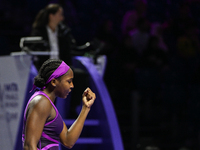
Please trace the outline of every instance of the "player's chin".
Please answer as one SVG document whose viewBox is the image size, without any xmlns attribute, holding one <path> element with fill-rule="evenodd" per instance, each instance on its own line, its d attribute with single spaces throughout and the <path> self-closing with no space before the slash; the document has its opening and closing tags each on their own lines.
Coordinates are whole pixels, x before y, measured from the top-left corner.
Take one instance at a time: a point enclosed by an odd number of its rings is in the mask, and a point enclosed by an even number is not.
<svg viewBox="0 0 200 150">
<path fill-rule="evenodd" d="M 69 93 L 68 93 L 64 95 L 64 99 L 68 97 Z"/>
<path fill-rule="evenodd" d="M 58 96 L 63 99 L 66 99 L 68 95 L 69 94 L 65 94 Z"/>
<path fill-rule="evenodd" d="M 63 99 L 66 99 L 68 96 L 69 95 L 65 95 L 64 94 Z"/>
</svg>

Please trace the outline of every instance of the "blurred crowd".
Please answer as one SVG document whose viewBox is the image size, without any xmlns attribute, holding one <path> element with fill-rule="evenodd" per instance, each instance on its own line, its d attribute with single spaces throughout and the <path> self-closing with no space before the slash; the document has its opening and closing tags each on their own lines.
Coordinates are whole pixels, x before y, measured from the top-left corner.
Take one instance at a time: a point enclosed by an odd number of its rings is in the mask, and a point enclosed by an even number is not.
<svg viewBox="0 0 200 150">
<path fill-rule="evenodd" d="M 107 65 L 104 80 L 107 86 L 117 112 L 123 108 L 130 112 L 132 111 L 130 106 L 133 100 L 138 100 L 140 126 L 153 126 L 157 128 L 166 128 L 169 132 L 159 134 L 163 134 L 162 138 L 158 135 L 159 139 L 164 141 L 168 140 L 175 141 L 181 145 L 176 146 L 180 148 L 182 146 L 191 149 L 200 149 L 199 138 L 199 134 L 200 116 L 199 111 L 200 104 L 199 100 L 200 92 L 200 43 L 199 30 L 200 20 L 199 16 L 200 8 L 200 0 L 101 0 L 92 1 L 86 0 L 21 0 L 20 2 L 12 0 L 0 0 L 0 14 L 1 18 L 0 23 L 0 55 L 8 55 L 14 51 L 20 51 L 19 44 L 20 37 L 30 36 L 31 27 L 34 19 L 39 10 L 49 3 L 58 3 L 64 8 L 65 23 L 72 29 L 72 33 L 79 44 L 95 39 L 103 43 L 104 47 L 97 55 L 107 55 Z"/>
</svg>

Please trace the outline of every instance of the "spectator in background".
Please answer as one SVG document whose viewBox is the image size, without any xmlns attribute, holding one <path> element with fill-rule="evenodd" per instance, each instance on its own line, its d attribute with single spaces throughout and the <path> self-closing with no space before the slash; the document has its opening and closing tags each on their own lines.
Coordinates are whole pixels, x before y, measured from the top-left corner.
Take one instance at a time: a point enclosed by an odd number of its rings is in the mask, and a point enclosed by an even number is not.
<svg viewBox="0 0 200 150">
<path fill-rule="evenodd" d="M 150 24 L 147 18 L 145 17 L 141 17 L 137 19 L 136 26 L 133 30 L 129 31 L 128 35 L 123 38 L 122 41 L 122 47 L 120 53 L 120 63 L 122 66 L 122 68 L 125 75 L 126 73 L 126 81 L 124 82 L 129 89 L 134 89 L 135 87 L 134 80 L 135 73 L 135 69 L 137 68 L 141 58 L 143 54 L 143 52 L 146 48 L 149 39 L 150 33 Z"/>
<path fill-rule="evenodd" d="M 147 46 L 148 47 L 144 50 L 140 64 L 140 67 L 145 67 L 155 69 L 159 71 L 160 71 L 166 67 L 167 65 L 168 60 L 167 57 L 167 51 L 166 53 L 165 49 L 162 49 L 159 44 L 161 44 L 158 42 L 160 42 L 158 37 L 156 36 L 151 36 L 149 39 Z"/>
<path fill-rule="evenodd" d="M 156 22 L 151 24 L 151 29 L 147 45 L 142 54 L 142 58 L 140 62 L 140 67 L 146 67 L 156 69 L 159 71 L 164 70 L 162 69 L 167 69 L 168 65 L 168 48 L 163 38 L 163 27 L 161 24 L 161 23 Z"/>
<path fill-rule="evenodd" d="M 125 37 L 127 38 L 123 39 L 122 47 L 120 53 L 120 64 L 123 66 L 121 67 L 123 70 L 123 77 L 124 75 L 126 80 L 124 83 L 127 88 L 129 88 L 129 90 L 133 90 L 135 87 L 135 83 L 134 85 L 135 80 L 134 78 L 135 74 L 135 70 L 138 66 L 143 54 L 143 51 L 146 49 L 150 34 L 149 32 L 150 30 L 150 25 L 148 21 L 145 17 L 142 17 L 137 20 L 136 28 L 128 33 L 130 35 Z"/>
<path fill-rule="evenodd" d="M 132 45 L 139 57 L 140 56 L 142 55 L 144 50 L 147 48 L 147 44 L 149 39 L 150 33 L 150 24 L 147 19 L 143 17 L 144 18 L 139 18 L 137 22 L 137 26 L 135 30 L 134 30 L 130 33 Z"/>
<path fill-rule="evenodd" d="M 146 0 L 136 0 L 134 3 L 135 9 L 127 11 L 123 17 L 122 24 L 122 35 L 125 36 L 129 35 L 129 32 L 135 29 L 136 27 L 137 20 L 141 17 L 146 17 L 146 10 L 147 4 Z"/>
<path fill-rule="evenodd" d="M 123 17 L 122 22 L 122 27 L 121 25 L 122 31 L 122 46 L 123 52 L 121 53 L 124 53 L 126 58 L 126 52 L 129 58 L 130 54 L 131 51 L 131 56 L 135 55 L 136 54 L 134 49 L 133 48 L 132 37 L 131 37 L 134 31 L 138 29 L 138 24 L 139 20 L 142 20 L 139 18 L 146 18 L 146 16 L 147 8 L 146 10 L 147 5 L 147 1 L 145 0 L 137 0 L 133 2 L 135 3 L 134 4 L 135 8 L 132 10 L 127 11 Z M 134 56 L 133 59 L 135 58 Z"/>
<path fill-rule="evenodd" d="M 162 24 L 157 22 L 153 23 L 151 25 L 151 31 L 150 32 L 151 36 L 154 36 L 158 38 L 158 47 L 162 50 L 166 52 L 168 51 L 168 48 L 164 40 L 163 36 L 163 32 L 164 28 Z"/>
<path fill-rule="evenodd" d="M 70 33 L 70 28 L 62 23 L 63 19 L 64 21 L 63 8 L 58 4 L 49 4 L 43 9 L 38 13 L 36 17 L 32 27 L 31 36 L 41 36 L 46 43 L 47 44 L 43 47 L 42 47 L 38 44 L 31 45 L 31 50 L 40 51 L 47 51 L 54 52 L 54 54 L 45 57 L 43 56 L 38 56 L 38 57 L 34 62 L 36 66 L 37 69 L 39 69 L 41 65 L 44 61 L 50 57 L 51 58 L 57 59 L 59 58 L 63 60 L 68 64 L 71 65 L 71 50 L 75 45 L 76 41 Z"/>
</svg>

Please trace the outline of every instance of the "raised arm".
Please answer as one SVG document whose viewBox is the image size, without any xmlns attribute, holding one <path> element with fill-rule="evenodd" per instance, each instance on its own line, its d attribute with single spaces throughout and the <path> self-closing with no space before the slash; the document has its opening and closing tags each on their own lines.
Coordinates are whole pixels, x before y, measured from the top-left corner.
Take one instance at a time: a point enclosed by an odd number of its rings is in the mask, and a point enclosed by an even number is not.
<svg viewBox="0 0 200 150">
<path fill-rule="evenodd" d="M 95 92 L 94 94 L 89 87 L 84 91 L 82 99 L 83 103 L 82 109 L 78 117 L 75 121 L 68 130 L 64 122 L 64 125 L 63 130 L 60 135 L 60 139 L 62 144 L 68 148 L 72 148 L 73 146 L 76 142 L 80 135 L 84 125 L 84 123 L 92 105 L 93 105 L 94 101 L 96 98 Z"/>
<path fill-rule="evenodd" d="M 25 129 L 25 135 L 24 150 L 37 150 L 37 145 L 41 136 L 43 129 L 45 123 L 50 114 L 51 106 L 52 108 L 51 104 L 48 99 L 43 96 L 36 96 L 29 105 L 31 105 L 30 109 L 28 111 L 27 119 Z"/>
</svg>

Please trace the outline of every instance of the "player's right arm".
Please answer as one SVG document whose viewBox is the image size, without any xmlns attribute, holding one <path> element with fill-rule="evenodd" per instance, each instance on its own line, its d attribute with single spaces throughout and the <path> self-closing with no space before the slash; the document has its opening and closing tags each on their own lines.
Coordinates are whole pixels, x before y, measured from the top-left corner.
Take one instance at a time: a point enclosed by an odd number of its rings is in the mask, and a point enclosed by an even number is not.
<svg viewBox="0 0 200 150">
<path fill-rule="evenodd" d="M 51 110 L 52 106 L 48 99 L 46 97 L 39 95 L 32 100 L 31 108 L 30 106 L 27 116 L 26 114 L 27 117 L 25 129 L 25 137 L 24 146 L 24 150 L 37 150 L 37 145 L 40 139 L 43 129 L 44 126 L 47 119 L 50 115 Z"/>
</svg>

